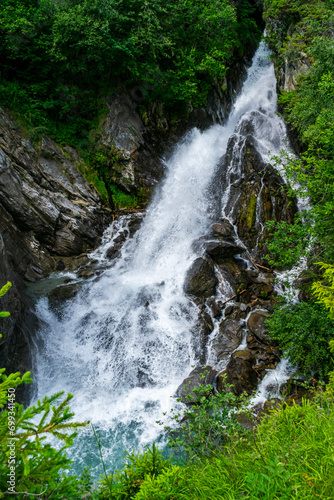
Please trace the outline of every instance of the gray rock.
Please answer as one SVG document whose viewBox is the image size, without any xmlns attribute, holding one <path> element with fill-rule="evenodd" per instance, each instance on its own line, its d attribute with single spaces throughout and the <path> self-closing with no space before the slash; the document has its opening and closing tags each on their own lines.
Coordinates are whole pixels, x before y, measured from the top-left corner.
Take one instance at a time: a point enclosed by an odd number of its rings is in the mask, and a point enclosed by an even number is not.
<svg viewBox="0 0 334 500">
<path fill-rule="evenodd" d="M 250 331 L 254 334 L 256 338 L 262 342 L 266 343 L 270 342 L 270 338 L 268 337 L 265 322 L 269 315 L 270 314 L 258 311 L 254 311 L 248 319 L 247 325 Z"/>
<path fill-rule="evenodd" d="M 217 277 L 216 277 L 213 264 L 209 260 L 201 258 L 197 258 L 191 267 L 188 271 L 186 275 L 184 287 L 185 293 L 204 299 L 214 295 L 218 281 Z"/>
<path fill-rule="evenodd" d="M 219 263 L 225 259 L 241 253 L 245 252 L 245 248 L 238 245 L 233 242 L 225 241 L 210 241 L 205 244 L 205 250 L 208 256 L 218 263 Z"/>
<path fill-rule="evenodd" d="M 182 402 L 189 404 L 195 404 L 199 396 L 195 394 L 192 391 L 202 385 L 206 386 L 212 384 L 217 373 L 211 366 L 196 367 L 190 374 L 182 383 L 178 388 L 176 392 L 177 396 L 182 399 Z M 186 396 L 192 396 L 189 398 Z"/>
<path fill-rule="evenodd" d="M 245 392 L 249 394 L 256 390 L 258 383 L 258 377 L 253 367 L 256 362 L 255 358 L 252 352 L 248 350 L 241 351 L 236 351 L 231 355 L 231 359 L 226 368 L 226 382 L 233 385 L 231 390 L 235 395 L 239 395 Z"/>
<path fill-rule="evenodd" d="M 213 344 L 213 348 L 216 354 L 218 360 L 222 360 L 227 359 L 231 352 L 237 348 L 240 344 L 242 340 L 243 332 L 241 324 L 237 321 L 232 319 L 226 319 L 221 322 L 220 327 L 219 333 L 216 340 Z"/>
<path fill-rule="evenodd" d="M 226 219 L 222 219 L 222 220 L 213 224 L 212 227 L 213 233 L 219 236 L 226 237 L 233 237 L 234 235 L 234 229 L 232 224 Z"/>
</svg>

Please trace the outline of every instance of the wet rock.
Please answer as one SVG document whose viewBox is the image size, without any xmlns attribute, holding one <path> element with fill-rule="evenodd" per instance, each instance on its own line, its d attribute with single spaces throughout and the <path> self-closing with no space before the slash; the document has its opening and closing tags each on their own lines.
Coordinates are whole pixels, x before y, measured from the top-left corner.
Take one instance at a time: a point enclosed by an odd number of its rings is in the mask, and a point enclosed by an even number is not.
<svg viewBox="0 0 334 500">
<path fill-rule="evenodd" d="M 119 242 L 118 244 L 115 244 L 108 248 L 106 252 L 106 257 L 110 259 L 114 259 L 118 257 L 120 254 L 120 250 L 122 246 Z"/>
<path fill-rule="evenodd" d="M 213 384 L 217 371 L 210 366 L 196 367 L 190 374 L 182 383 L 178 388 L 176 392 L 177 396 L 183 400 L 181 401 L 188 404 L 192 404 L 196 403 L 198 396 L 192 392 L 195 388 L 196 389 L 201 385 L 207 386 L 205 385 Z M 191 396 L 190 398 L 186 396 Z"/>
<path fill-rule="evenodd" d="M 247 305 L 242 303 L 238 303 L 233 309 L 233 311 L 231 315 L 231 318 L 238 321 L 246 318 L 250 310 L 250 307 Z"/>
<path fill-rule="evenodd" d="M 137 232 L 141 225 L 143 216 L 140 213 L 140 217 L 139 215 L 134 216 L 130 221 L 128 226 L 130 235 L 131 239 L 132 238 L 136 232 Z"/>
<path fill-rule="evenodd" d="M 223 261 L 227 258 L 232 257 L 237 254 L 245 252 L 244 248 L 232 242 L 225 241 L 221 242 L 217 241 L 218 242 L 213 241 L 205 243 L 205 250 L 207 255 L 212 258 L 215 262 L 219 263 Z"/>
<path fill-rule="evenodd" d="M 225 309 L 225 316 L 227 316 L 231 315 L 235 308 L 236 307 L 232 305 L 228 305 Z"/>
<path fill-rule="evenodd" d="M 219 332 L 217 338 L 213 344 L 213 348 L 218 360 L 222 360 L 227 358 L 233 350 L 237 348 L 241 343 L 244 332 L 241 325 L 238 321 L 231 319 L 226 319 L 221 322 Z"/>
<path fill-rule="evenodd" d="M 261 259 L 267 254 L 266 240 L 270 237 L 265 223 L 270 220 L 285 220 L 289 223 L 293 222 L 297 209 L 296 201 L 288 196 L 288 190 L 283 180 L 278 174 L 273 167 L 264 163 L 258 149 L 258 144 L 252 136 L 254 129 L 265 125 L 263 115 L 259 112 L 252 112 L 247 120 L 243 120 L 240 125 L 239 136 L 235 135 L 230 139 L 221 170 L 223 174 L 222 179 L 224 187 L 230 184 L 230 196 L 225 209 L 229 217 L 237 228 L 238 234 L 241 239 L 252 252 L 253 257 Z M 234 155 L 237 147 L 238 155 Z M 232 164 L 234 168 L 230 168 Z"/>
<path fill-rule="evenodd" d="M 252 352 L 248 350 L 240 350 L 233 353 L 232 352 L 231 359 L 226 368 L 226 382 L 233 385 L 231 390 L 235 395 L 239 395 L 245 392 L 249 394 L 256 390 L 258 383 L 258 377 L 253 368 L 256 361 Z"/>
<path fill-rule="evenodd" d="M 221 273 L 224 278 L 229 284 L 235 294 L 245 289 L 253 283 L 245 270 L 239 267 L 238 263 L 232 258 L 231 258 L 219 264 L 219 269 Z M 246 298 L 249 303 L 249 297 L 243 298 L 245 294 L 242 295 L 240 295 L 240 300 L 246 300 Z"/>
<path fill-rule="evenodd" d="M 56 270 L 61 271 L 65 269 L 65 265 L 63 261 L 64 260 L 59 259 L 56 265 Z"/>
<path fill-rule="evenodd" d="M 212 317 L 216 319 L 222 316 L 222 308 L 220 304 L 216 302 L 213 298 L 209 298 L 207 301 L 207 303 L 212 313 Z"/>
<path fill-rule="evenodd" d="M 251 314 L 248 320 L 247 325 L 250 331 L 254 334 L 256 338 L 262 342 L 266 343 L 270 343 L 270 338 L 267 334 L 267 331 L 265 323 L 266 320 L 269 316 L 269 314 L 264 312 L 256 311 Z"/>
<path fill-rule="evenodd" d="M 218 282 L 217 278 L 215 274 L 214 267 L 212 263 L 206 259 L 197 258 L 187 273 L 184 286 L 185 293 L 204 299 L 214 295 Z"/>
<path fill-rule="evenodd" d="M 76 296 L 80 288 L 79 284 L 68 284 L 60 286 L 55 288 L 48 293 L 49 304 L 53 307 L 54 306 L 58 306 L 68 300 Z"/>
<path fill-rule="evenodd" d="M 214 328 L 213 322 L 211 317 L 208 313 L 204 311 L 199 314 L 199 326 L 202 333 L 205 337 L 206 337 L 211 334 Z"/>
<path fill-rule="evenodd" d="M 223 219 L 219 222 L 217 222 L 212 225 L 212 232 L 218 236 L 227 237 L 233 238 L 235 232 L 233 226 L 227 219 Z"/>
<path fill-rule="evenodd" d="M 93 270 L 91 269 L 84 269 L 78 273 L 78 277 L 85 279 L 87 279 L 93 277 L 95 274 Z"/>
</svg>

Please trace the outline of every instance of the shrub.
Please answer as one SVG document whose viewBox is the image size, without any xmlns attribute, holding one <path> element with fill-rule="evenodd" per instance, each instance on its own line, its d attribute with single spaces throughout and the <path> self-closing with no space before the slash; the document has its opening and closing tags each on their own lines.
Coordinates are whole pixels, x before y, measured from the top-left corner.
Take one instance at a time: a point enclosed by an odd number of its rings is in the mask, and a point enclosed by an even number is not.
<svg viewBox="0 0 334 500">
<path fill-rule="evenodd" d="M 293 304 L 289 303 L 280 308 L 276 308 L 271 317 L 267 319 L 266 324 L 268 328 L 269 335 L 278 342 L 281 349 L 286 353 L 284 354 L 293 364 L 297 365 L 299 373 L 309 376 L 318 373 L 321 379 L 327 379 L 329 373 L 334 367 L 334 361 L 328 347 L 329 341 L 334 337 L 334 322 L 329 318 L 323 306 L 312 302 L 303 302 L 298 304 Z"/>
</svg>

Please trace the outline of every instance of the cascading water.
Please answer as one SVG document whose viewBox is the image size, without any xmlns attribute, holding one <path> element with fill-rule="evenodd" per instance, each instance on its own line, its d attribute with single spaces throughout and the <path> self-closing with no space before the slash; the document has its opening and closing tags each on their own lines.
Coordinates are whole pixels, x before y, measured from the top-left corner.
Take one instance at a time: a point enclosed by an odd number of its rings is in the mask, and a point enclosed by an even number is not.
<svg viewBox="0 0 334 500">
<path fill-rule="evenodd" d="M 196 361 L 196 339 L 193 334 L 198 312 L 197 308 L 184 293 L 183 286 L 186 272 L 200 251 L 192 244 L 206 233 L 215 214 L 215 204 L 212 198 L 212 185 L 221 157 L 225 154 L 228 140 L 234 132 L 239 134 L 243 116 L 253 115 L 257 123 L 256 138 L 265 155 L 269 149 L 280 148 L 285 132 L 281 130 L 282 123 L 275 114 L 276 108 L 275 77 L 266 46 L 262 42 L 254 57 L 241 93 L 225 126 L 217 125 L 202 133 L 195 128 L 177 146 L 171 158 L 165 162 L 166 175 L 161 187 L 156 192 L 139 231 L 124 243 L 121 254 L 111 266 L 104 254 L 116 229 L 116 223 L 105 234 L 102 247 L 95 252 L 95 258 L 106 265 L 101 275 L 83 283 L 79 294 L 67 304 L 60 316 L 49 309 L 47 299 L 41 299 L 38 304 L 38 312 L 45 325 L 38 334 L 37 372 L 38 398 L 61 390 L 75 394 L 71 405 L 78 421 L 91 420 L 101 436 L 106 464 L 109 470 L 118 466 L 125 449 L 139 449 L 161 436 L 161 429 L 155 422 L 176 403 L 171 397 Z M 90 429 L 80 432 L 73 452 L 76 463 L 98 467 L 98 451 Z M 228 188 L 223 199 L 226 206 L 228 199 Z"/>
</svg>

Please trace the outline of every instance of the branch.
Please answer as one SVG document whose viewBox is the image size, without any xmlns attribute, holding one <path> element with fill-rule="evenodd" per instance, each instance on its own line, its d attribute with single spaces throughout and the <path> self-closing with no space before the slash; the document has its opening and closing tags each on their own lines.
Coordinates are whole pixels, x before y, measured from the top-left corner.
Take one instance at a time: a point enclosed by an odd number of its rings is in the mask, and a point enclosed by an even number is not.
<svg viewBox="0 0 334 500">
<path fill-rule="evenodd" d="M 223 305 L 230 301 L 239 295 L 240 295 L 246 291 L 248 289 L 244 289 L 244 290 L 239 293 L 238 293 L 234 295 L 230 298 L 221 304 Z"/>
</svg>

